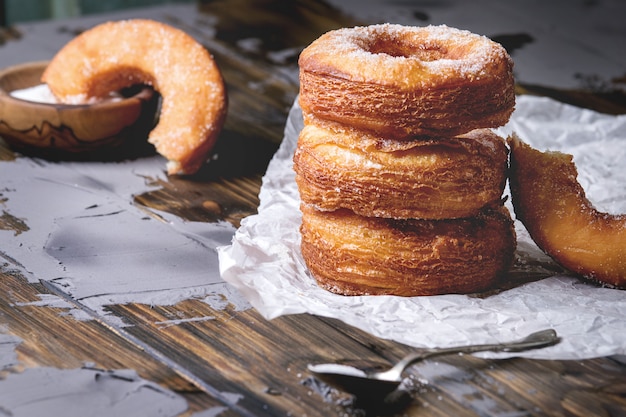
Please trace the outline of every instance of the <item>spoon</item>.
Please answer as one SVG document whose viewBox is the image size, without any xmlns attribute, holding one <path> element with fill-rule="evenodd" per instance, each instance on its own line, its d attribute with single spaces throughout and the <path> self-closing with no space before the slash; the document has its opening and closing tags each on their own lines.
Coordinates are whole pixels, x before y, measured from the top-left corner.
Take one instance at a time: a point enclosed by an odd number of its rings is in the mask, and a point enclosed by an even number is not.
<svg viewBox="0 0 626 417">
<path fill-rule="evenodd" d="M 402 374 L 407 367 L 419 361 L 438 356 L 460 353 L 464 354 L 487 351 L 498 352 L 517 352 L 545 347 L 558 343 L 560 339 L 554 329 L 546 329 L 529 335 L 522 339 L 506 343 L 482 344 L 443 348 L 430 348 L 420 349 L 406 356 L 389 369 L 385 371 L 367 371 L 350 366 L 335 363 L 319 364 L 309 364 L 308 369 L 315 377 L 343 391 L 353 394 L 358 397 L 366 395 L 384 398 L 398 387 L 402 380 Z"/>
</svg>

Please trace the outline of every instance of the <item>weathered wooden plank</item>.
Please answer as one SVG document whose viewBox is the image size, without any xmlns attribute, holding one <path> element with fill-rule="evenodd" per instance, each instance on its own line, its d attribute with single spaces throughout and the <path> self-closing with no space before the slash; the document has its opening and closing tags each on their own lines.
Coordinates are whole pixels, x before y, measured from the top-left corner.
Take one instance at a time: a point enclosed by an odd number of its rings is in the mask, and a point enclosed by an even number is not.
<svg viewBox="0 0 626 417">
<path fill-rule="evenodd" d="M 221 178 L 210 181 L 190 181 L 185 179 L 171 178 L 166 182 L 160 180 L 156 182 L 158 189 L 135 196 L 134 200 L 139 206 L 171 213 L 189 221 L 210 222 L 225 220 L 237 227 L 242 219 L 256 212 L 259 204 L 258 192 L 261 182 L 261 175 L 247 177 Z M 154 215 L 154 211 L 146 210 L 150 215 Z"/>
<path fill-rule="evenodd" d="M 70 315 L 66 306 L 54 307 L 55 302 L 48 299 L 42 301 L 42 297 L 56 297 L 39 283 L 28 283 L 26 279 L 15 272 L 3 271 L 0 275 L 0 323 L 5 330 L 23 340 L 16 349 L 20 363 L 14 371 L 30 367 L 39 367 L 43 366 L 61 369 L 77 369 L 87 364 L 91 367 L 110 370 L 133 369 L 143 378 L 157 383 L 184 396 L 188 401 L 190 413 L 204 410 L 214 407 L 224 407 L 223 403 L 195 386 L 186 378 L 164 364 L 144 350 L 114 331 L 99 319 L 79 320 Z"/>
<path fill-rule="evenodd" d="M 390 363 L 411 349 L 396 343 L 379 340 L 334 320 L 305 315 L 287 316 L 267 322 L 253 310 L 236 311 L 231 307 L 217 311 L 199 300 L 188 300 L 173 306 L 154 307 L 137 304 L 111 307 L 111 311 L 131 324 L 120 333 L 97 320 L 79 321 L 65 314 L 67 309 L 37 305 L 42 295 L 49 293 L 44 285 L 27 283 L 19 274 L 3 273 L 0 280 L 0 316 L 11 332 L 24 340 L 18 350 L 23 366 L 51 366 L 61 368 L 77 368 L 88 362 L 105 369 L 136 369 L 141 376 L 182 393 L 189 401 L 190 409 L 200 410 L 222 404 L 206 393 L 207 385 L 220 392 L 240 395 L 238 407 L 258 415 L 283 415 L 287 413 L 327 416 L 340 414 L 353 409 L 341 394 L 318 392 L 305 369 L 307 363 L 327 360 L 358 359 Z M 497 414 L 527 411 L 533 415 L 602 415 L 601 410 L 625 411 L 626 371 L 624 365 L 607 358 L 583 361 L 484 360 L 467 356 L 446 358 L 416 366 L 410 372 L 416 384 L 411 389 L 412 402 L 400 413 L 410 415 L 414 412 L 424 416 L 453 415 L 483 415 L 487 411 Z M 151 355 L 153 351 L 159 352 L 201 380 L 202 384 L 194 386 L 188 376 L 178 374 Z M 130 334 L 146 345 L 138 346 L 123 335 Z M 184 320 L 209 317 L 207 320 Z"/>
<path fill-rule="evenodd" d="M 141 305 L 112 306 L 114 314 L 133 319 L 133 325 L 128 331 L 189 369 L 194 369 L 198 377 L 210 384 L 220 385 L 219 379 L 225 377 L 233 386 L 225 389 L 238 389 L 246 394 L 238 404 L 254 413 L 263 408 L 262 415 L 280 415 L 284 413 L 315 415 L 338 415 L 353 408 L 343 395 L 336 392 L 323 394 L 315 390 L 306 368 L 306 363 L 339 360 L 369 360 L 383 364 L 392 363 L 411 349 L 403 345 L 375 338 L 335 320 L 306 315 L 288 316 L 266 321 L 252 310 L 243 312 L 230 309 L 215 311 L 203 303 L 191 300 L 172 307 L 152 307 Z M 469 356 L 454 356 L 416 366 L 408 372 L 415 384 L 410 388 L 410 403 L 398 410 L 398 415 L 490 415 L 524 412 L 534 415 L 557 415 L 584 405 L 564 396 L 573 391 L 584 391 L 603 406 L 623 410 L 623 400 L 613 388 L 626 385 L 625 366 L 606 358 L 583 361 L 539 361 L 523 359 L 487 360 Z M 206 321 L 190 321 L 166 327 L 161 324 L 173 317 L 215 317 Z"/>
<path fill-rule="evenodd" d="M 302 383 L 307 376 L 305 371 L 307 363 L 327 358 L 328 347 L 332 342 L 334 358 L 349 357 L 363 357 L 371 354 L 368 343 L 358 341 L 341 334 L 332 326 L 308 315 L 286 317 L 267 322 L 253 310 L 243 312 L 230 309 L 215 311 L 200 301 L 188 300 L 176 306 L 151 308 L 143 305 L 112 306 L 111 310 L 116 314 L 131 320 L 133 325 L 128 331 L 188 369 L 193 369 L 197 376 L 206 383 L 226 391 L 245 392 L 238 404 L 253 412 L 263 415 L 282 415 L 286 412 L 295 415 L 334 415 L 331 402 L 320 407 L 320 398 L 312 396 L 308 387 Z M 177 325 L 164 327 L 160 323 L 182 315 L 194 315 L 198 317 L 213 317 L 213 320 L 185 322 Z M 396 349 L 404 349 L 397 344 Z M 370 336 L 360 335 L 366 339 Z"/>
</svg>

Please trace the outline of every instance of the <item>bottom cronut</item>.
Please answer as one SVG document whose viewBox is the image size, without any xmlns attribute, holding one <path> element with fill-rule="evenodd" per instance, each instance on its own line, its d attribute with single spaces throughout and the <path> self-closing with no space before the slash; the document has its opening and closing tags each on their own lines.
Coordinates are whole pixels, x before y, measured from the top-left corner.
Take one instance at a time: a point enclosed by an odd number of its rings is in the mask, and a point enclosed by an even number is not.
<svg viewBox="0 0 626 417">
<path fill-rule="evenodd" d="M 509 210 L 502 206 L 486 209 L 476 217 L 450 220 L 397 220 L 359 216 L 346 209 L 329 212 L 320 211 L 302 204 L 301 248 L 303 257 L 312 275 L 320 287 L 335 293 L 346 295 L 377 295 L 386 294 L 404 296 L 432 295 L 454 293 L 464 294 L 484 291 L 496 288 L 499 280 L 509 269 L 513 261 L 516 244 L 516 237 Z"/>
</svg>

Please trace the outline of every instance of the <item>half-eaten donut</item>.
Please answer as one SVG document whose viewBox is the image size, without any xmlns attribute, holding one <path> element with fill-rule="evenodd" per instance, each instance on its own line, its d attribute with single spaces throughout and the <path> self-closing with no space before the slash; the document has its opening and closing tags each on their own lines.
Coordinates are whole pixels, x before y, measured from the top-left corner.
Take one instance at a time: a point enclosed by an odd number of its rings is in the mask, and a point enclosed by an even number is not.
<svg viewBox="0 0 626 417">
<path fill-rule="evenodd" d="M 167 169 L 169 174 L 191 174 L 199 169 L 215 142 L 224 122 L 227 105 L 226 91 L 220 71 L 209 52 L 199 43 L 181 30 L 156 21 L 137 19 L 104 23 L 84 32 L 65 45 L 54 57 L 41 78 L 60 101 L 73 104 L 94 98 L 105 97 L 111 92 L 137 84 L 146 84 L 154 87 L 162 96 L 161 110 L 158 123 L 149 135 L 149 140 L 161 155 L 168 159 Z"/>
</svg>

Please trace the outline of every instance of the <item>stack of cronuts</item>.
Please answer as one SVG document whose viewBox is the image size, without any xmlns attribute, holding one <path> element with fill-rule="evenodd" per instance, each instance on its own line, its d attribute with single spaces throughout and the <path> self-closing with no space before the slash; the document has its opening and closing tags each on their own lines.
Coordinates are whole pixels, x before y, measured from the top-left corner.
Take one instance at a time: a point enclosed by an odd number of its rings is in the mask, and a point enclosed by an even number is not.
<svg viewBox="0 0 626 417">
<path fill-rule="evenodd" d="M 318 285 L 332 292 L 348 295 L 389 294 L 406 296 L 481 292 L 495 287 L 499 279 L 511 266 L 516 245 L 516 238 L 510 213 L 503 205 L 503 193 L 506 180 L 508 152 L 505 141 L 490 129 L 507 123 L 515 102 L 512 60 L 500 45 L 482 36 L 445 26 L 412 27 L 382 24 L 336 30 L 326 33 L 306 48 L 300 56 L 300 103 L 305 121 L 294 157 L 294 167 L 301 200 L 301 248 L 303 257 Z"/>
</svg>

